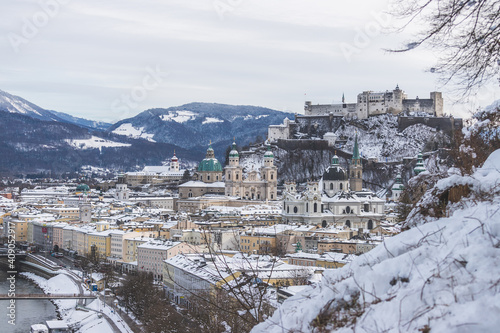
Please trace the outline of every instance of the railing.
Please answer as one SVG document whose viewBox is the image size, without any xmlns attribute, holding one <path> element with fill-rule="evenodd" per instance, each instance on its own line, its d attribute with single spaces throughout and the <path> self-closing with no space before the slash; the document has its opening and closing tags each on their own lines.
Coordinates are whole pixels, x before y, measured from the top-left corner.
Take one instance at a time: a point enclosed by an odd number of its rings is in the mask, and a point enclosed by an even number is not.
<svg viewBox="0 0 500 333">
<path fill-rule="evenodd" d="M 0 300 L 11 299 L 94 299 L 98 297 L 96 295 L 86 294 L 18 294 L 10 296 L 7 294 L 0 294 Z"/>
</svg>

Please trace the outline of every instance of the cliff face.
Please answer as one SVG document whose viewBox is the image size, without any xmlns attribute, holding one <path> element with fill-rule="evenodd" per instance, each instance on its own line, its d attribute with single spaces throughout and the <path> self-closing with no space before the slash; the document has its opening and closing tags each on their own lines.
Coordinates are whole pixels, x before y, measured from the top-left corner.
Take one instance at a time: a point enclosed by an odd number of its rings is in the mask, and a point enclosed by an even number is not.
<svg viewBox="0 0 500 333">
<path fill-rule="evenodd" d="M 340 120 L 336 117 L 324 117 L 324 123 L 313 124 L 312 118 L 304 120 L 301 126 L 301 131 L 311 128 L 321 132 L 335 122 L 337 141 L 336 147 L 328 147 L 327 141 L 314 139 L 304 140 L 280 140 L 273 148 L 280 181 L 293 180 L 299 182 L 304 182 L 308 180 L 318 180 L 331 162 L 332 157 L 335 153 L 339 156 L 341 166 L 348 170 L 353 148 L 355 136 L 357 135 L 360 152 L 363 158 L 363 175 L 364 187 L 377 191 L 390 187 L 397 173 L 401 172 L 405 181 L 411 177 L 414 165 L 412 161 L 420 151 L 435 151 L 450 144 L 449 136 L 433 128 L 420 124 L 410 126 L 400 132 L 398 128 L 397 116 L 381 115 L 362 120 Z M 425 161 L 433 161 L 427 168 L 439 168 L 445 162 L 438 158 L 432 158 Z M 260 167 L 259 160 L 249 156 L 242 157 L 242 164 L 246 166 L 246 160 L 250 158 L 252 165 L 256 168 Z M 310 138 L 315 136 L 311 133 L 306 133 Z"/>
</svg>

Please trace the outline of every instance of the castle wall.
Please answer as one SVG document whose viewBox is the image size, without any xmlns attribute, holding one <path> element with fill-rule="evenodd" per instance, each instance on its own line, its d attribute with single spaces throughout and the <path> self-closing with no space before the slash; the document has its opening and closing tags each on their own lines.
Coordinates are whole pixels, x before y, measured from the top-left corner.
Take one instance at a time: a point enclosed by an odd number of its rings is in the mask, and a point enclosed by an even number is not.
<svg viewBox="0 0 500 333">
<path fill-rule="evenodd" d="M 401 131 L 405 129 L 410 126 L 417 124 L 422 124 L 441 130 L 447 134 L 451 136 L 454 130 L 463 128 L 463 122 L 461 118 L 445 117 L 410 117 L 402 116 L 398 118 L 398 130 Z"/>
<path fill-rule="evenodd" d="M 313 116 L 333 114 L 335 116 L 340 116 L 351 117 L 357 115 L 356 110 L 356 103 L 327 104 L 321 104 L 314 105 L 310 102 L 306 102 L 304 110 L 306 116 Z"/>
<path fill-rule="evenodd" d="M 303 133 L 308 133 L 312 136 L 315 136 L 319 138 L 323 138 L 324 134 L 328 132 L 335 132 L 340 126 L 343 122 L 343 116 L 339 115 L 340 116 L 329 114 L 331 115 L 313 116 L 308 116 L 296 115 L 295 121 L 298 127 L 298 130 Z"/>
<path fill-rule="evenodd" d="M 304 150 L 329 150 L 328 140 L 307 140 L 301 139 L 303 140 L 278 140 L 277 145 L 280 148 L 288 151 L 297 150 L 295 149 Z"/>
</svg>

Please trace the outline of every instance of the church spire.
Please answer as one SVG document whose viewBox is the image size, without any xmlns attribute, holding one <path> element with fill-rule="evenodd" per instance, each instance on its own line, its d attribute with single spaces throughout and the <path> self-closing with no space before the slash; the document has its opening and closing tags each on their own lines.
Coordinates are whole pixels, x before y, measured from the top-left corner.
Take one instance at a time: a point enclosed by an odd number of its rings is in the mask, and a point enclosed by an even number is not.
<svg viewBox="0 0 500 333">
<path fill-rule="evenodd" d="M 342 102 L 344 105 L 345 101 L 345 97 L 343 92 L 342 98 Z"/>
<path fill-rule="evenodd" d="M 354 146 L 352 159 L 354 163 L 355 160 L 359 160 L 360 158 L 358 143 L 358 136 L 356 132 L 356 134 Z"/>
</svg>

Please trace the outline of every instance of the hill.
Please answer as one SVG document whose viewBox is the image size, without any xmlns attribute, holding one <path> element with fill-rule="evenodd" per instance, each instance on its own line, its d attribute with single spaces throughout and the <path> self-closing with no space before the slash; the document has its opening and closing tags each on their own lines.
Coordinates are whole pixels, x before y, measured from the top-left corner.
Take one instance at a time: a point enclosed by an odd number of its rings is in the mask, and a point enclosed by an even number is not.
<svg viewBox="0 0 500 333">
<path fill-rule="evenodd" d="M 234 138 L 239 145 L 246 145 L 251 142 L 255 142 L 259 136 L 262 141 L 267 137 L 267 129 L 270 124 L 281 123 L 285 117 L 293 117 L 293 114 L 281 112 L 261 107 L 218 104 L 214 103 L 191 103 L 185 105 L 163 109 L 153 109 L 147 110 L 134 117 L 117 122 L 108 131 L 113 133 L 138 138 L 143 138 L 151 141 L 168 143 L 173 144 L 202 153 L 206 151 L 207 146 L 211 141 L 217 157 L 223 162 L 225 151 L 231 144 Z"/>
<path fill-rule="evenodd" d="M 23 115 L 4 111 L 0 111 L 0 154 L 2 158 L 0 162 L 0 173 L 4 175 L 13 175 L 29 173 L 57 173 L 79 171 L 82 165 L 91 165 L 110 168 L 117 170 L 129 170 L 145 164 L 160 165 L 162 161 L 169 159 L 173 155 L 174 150 L 188 161 L 197 160 L 201 157 L 183 148 L 171 144 L 150 142 L 146 140 L 129 138 L 104 132 L 94 131 L 72 124 L 63 123 L 58 121 L 44 121 Z"/>
<path fill-rule="evenodd" d="M 44 109 L 18 96 L 13 95 L 1 90 L 0 91 L 0 109 L 8 112 L 20 114 L 44 121 L 55 121 L 73 124 L 86 128 L 103 130 L 112 125 L 107 123 L 89 120 L 72 116 L 68 114 Z"/>
<path fill-rule="evenodd" d="M 499 288 L 500 264 L 500 153 L 500 133 L 497 128 L 500 123 L 500 103 L 496 104 L 477 114 L 475 124 L 464 130 L 462 142 L 452 154 L 456 167 L 440 173 L 424 172 L 411 179 L 408 185 L 410 195 L 417 199 L 405 223 L 407 230 L 394 237 L 386 238 L 383 243 L 373 250 L 357 258 L 350 264 L 338 269 L 325 271 L 321 282 L 288 299 L 270 318 L 253 328 L 252 333 L 271 332 L 472 332 L 496 332 L 500 323 L 497 313 L 500 306 Z"/>
</svg>

